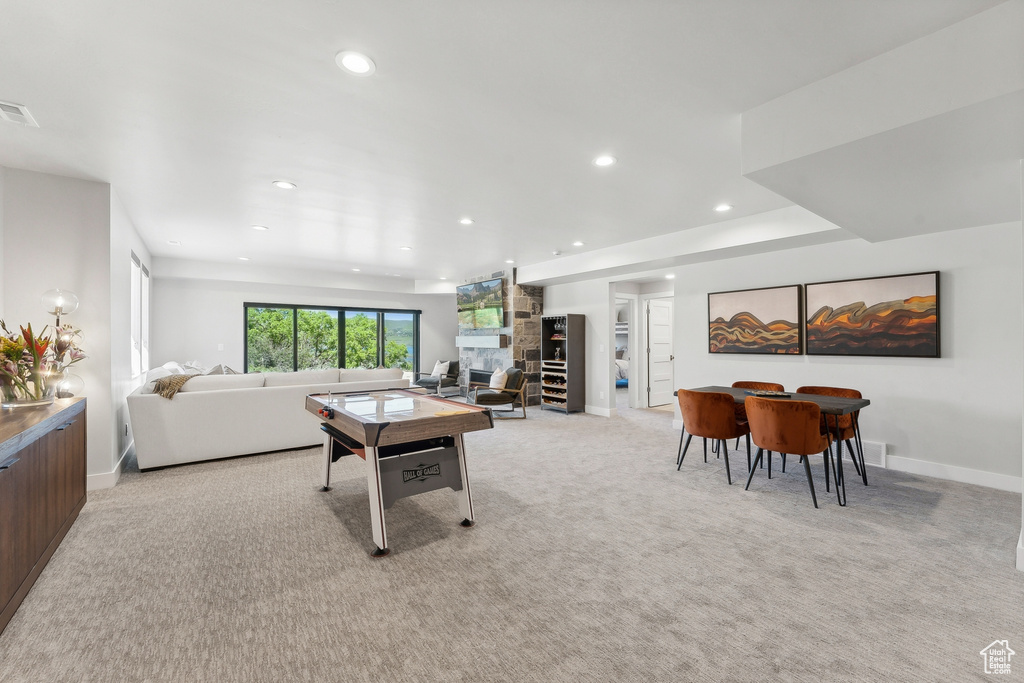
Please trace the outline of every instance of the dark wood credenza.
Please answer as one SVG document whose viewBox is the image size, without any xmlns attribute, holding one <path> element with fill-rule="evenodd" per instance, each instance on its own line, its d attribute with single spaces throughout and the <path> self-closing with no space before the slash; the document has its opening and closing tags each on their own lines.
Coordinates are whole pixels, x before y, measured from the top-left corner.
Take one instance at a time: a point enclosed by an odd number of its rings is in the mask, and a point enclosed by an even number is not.
<svg viewBox="0 0 1024 683">
<path fill-rule="evenodd" d="M 82 398 L 57 399 L 51 406 L 0 410 L 0 633 L 5 628 L 80 512 L 86 501 L 86 400 Z"/>
</svg>

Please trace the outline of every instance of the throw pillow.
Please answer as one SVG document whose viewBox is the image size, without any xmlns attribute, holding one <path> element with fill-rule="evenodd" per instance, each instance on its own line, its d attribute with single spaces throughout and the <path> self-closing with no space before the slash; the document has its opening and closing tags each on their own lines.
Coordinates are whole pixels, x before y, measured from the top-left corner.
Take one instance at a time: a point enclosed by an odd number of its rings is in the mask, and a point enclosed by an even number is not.
<svg viewBox="0 0 1024 683">
<path fill-rule="evenodd" d="M 442 376 L 446 375 L 448 370 L 449 362 L 436 361 L 435 365 L 431 373 L 431 377 L 439 380 Z"/>
<path fill-rule="evenodd" d="M 489 387 L 493 389 L 504 389 L 506 381 L 506 374 L 504 370 L 499 367 L 492 373 L 489 384 Z"/>
</svg>

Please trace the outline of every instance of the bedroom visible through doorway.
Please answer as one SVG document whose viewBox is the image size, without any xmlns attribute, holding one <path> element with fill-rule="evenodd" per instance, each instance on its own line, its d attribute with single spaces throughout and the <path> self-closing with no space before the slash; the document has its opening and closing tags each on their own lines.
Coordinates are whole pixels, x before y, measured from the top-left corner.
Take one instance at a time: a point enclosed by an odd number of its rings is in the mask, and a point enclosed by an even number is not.
<svg viewBox="0 0 1024 683">
<path fill-rule="evenodd" d="M 636 406 L 630 402 L 630 373 L 631 351 L 632 347 L 630 329 L 631 299 L 617 298 L 615 306 L 614 352 L 614 382 L 616 399 L 615 403 L 617 410 Z"/>
</svg>

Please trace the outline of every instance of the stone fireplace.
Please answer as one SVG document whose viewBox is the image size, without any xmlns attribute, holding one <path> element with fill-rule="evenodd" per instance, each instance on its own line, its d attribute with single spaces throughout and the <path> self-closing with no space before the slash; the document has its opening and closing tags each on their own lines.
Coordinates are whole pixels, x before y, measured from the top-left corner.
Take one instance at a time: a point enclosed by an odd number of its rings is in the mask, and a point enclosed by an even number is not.
<svg viewBox="0 0 1024 683">
<path fill-rule="evenodd" d="M 479 336 L 493 338 L 497 335 L 505 335 L 507 346 L 500 348 L 487 348 L 464 346 L 459 349 L 460 365 L 460 387 L 462 395 L 466 395 L 470 379 L 470 369 L 492 372 L 496 368 L 516 367 L 525 373 L 527 382 L 527 405 L 538 405 L 540 401 L 540 323 L 543 312 L 543 288 L 517 284 L 516 279 L 517 272 L 514 268 L 467 280 L 467 284 L 503 277 L 503 327 L 499 329 L 459 329 L 460 337 Z"/>
</svg>

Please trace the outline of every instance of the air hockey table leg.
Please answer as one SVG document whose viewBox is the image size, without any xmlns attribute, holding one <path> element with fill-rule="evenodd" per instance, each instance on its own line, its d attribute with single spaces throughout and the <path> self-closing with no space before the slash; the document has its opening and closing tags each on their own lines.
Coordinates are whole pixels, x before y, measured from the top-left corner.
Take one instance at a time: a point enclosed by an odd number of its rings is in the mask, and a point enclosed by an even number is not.
<svg viewBox="0 0 1024 683">
<path fill-rule="evenodd" d="M 466 527 L 470 527 L 475 524 L 475 520 L 473 510 L 471 489 L 466 462 L 465 453 L 465 448 L 462 434 L 458 434 L 455 439 L 462 482 L 462 490 L 457 492 L 457 496 L 460 512 L 464 518 L 460 525 Z"/>
<path fill-rule="evenodd" d="M 332 436 L 325 434 L 324 443 L 324 457 L 325 461 L 324 470 L 324 482 L 323 486 L 320 490 L 323 492 L 330 491 L 330 472 L 332 461 Z"/>
<path fill-rule="evenodd" d="M 366 459 L 368 488 L 372 533 L 376 549 L 370 554 L 375 557 L 382 557 L 387 555 L 391 552 L 387 545 L 387 537 L 381 481 L 378 448 L 368 446 L 365 450 Z"/>
</svg>

